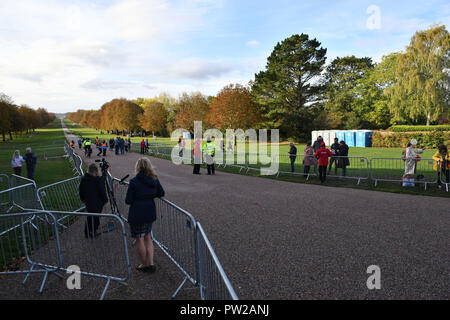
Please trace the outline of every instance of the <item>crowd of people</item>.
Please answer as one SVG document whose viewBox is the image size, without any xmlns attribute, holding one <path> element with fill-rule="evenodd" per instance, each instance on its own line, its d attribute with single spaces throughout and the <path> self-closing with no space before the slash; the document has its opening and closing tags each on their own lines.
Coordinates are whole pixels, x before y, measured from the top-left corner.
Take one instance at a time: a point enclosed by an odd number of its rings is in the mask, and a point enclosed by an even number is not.
<svg viewBox="0 0 450 320">
<path fill-rule="evenodd" d="M 320 135 L 312 145 L 312 141 L 308 141 L 304 151 L 302 163 L 304 168 L 303 174 L 306 178 L 310 173 L 312 165 L 314 168 L 314 172 L 318 171 L 321 183 L 325 183 L 327 175 L 329 175 L 334 165 L 334 175 L 338 174 L 338 168 L 342 169 L 342 176 L 346 177 L 346 170 L 350 163 L 348 156 L 349 152 L 349 147 L 344 141 L 340 141 L 336 137 L 330 149 L 326 148 L 326 144 Z M 291 166 L 291 172 L 295 174 L 295 164 L 297 157 L 297 149 L 291 141 L 289 153 Z"/>
</svg>

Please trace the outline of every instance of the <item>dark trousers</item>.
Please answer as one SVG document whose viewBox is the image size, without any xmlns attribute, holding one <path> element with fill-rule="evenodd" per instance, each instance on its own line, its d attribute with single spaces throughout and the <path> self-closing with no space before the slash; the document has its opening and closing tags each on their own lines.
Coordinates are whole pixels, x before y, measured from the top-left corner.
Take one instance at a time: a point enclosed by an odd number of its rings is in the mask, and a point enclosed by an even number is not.
<svg viewBox="0 0 450 320">
<path fill-rule="evenodd" d="M 327 167 L 328 166 L 319 166 L 319 176 L 320 180 L 322 183 L 326 181 Z"/>
<path fill-rule="evenodd" d="M 310 170 L 310 166 L 304 166 L 304 175 L 309 175 Z"/>
<path fill-rule="evenodd" d="M 107 147 L 104 147 L 103 150 L 103 157 L 107 157 L 106 156 Z"/>
<path fill-rule="evenodd" d="M 101 156 L 103 151 L 102 148 L 100 148 L 98 153 L 97 156 Z"/>
<path fill-rule="evenodd" d="M 290 157 L 291 167 L 291 172 L 294 173 L 295 171 L 295 163 L 296 157 Z"/>
<path fill-rule="evenodd" d="M 145 152 L 145 147 L 141 147 L 140 152 L 142 154 L 146 153 Z"/>
<path fill-rule="evenodd" d="M 211 164 L 207 164 L 207 169 L 208 175 L 212 174 L 210 173 L 215 174 L 215 164 L 213 163 Z"/>
<path fill-rule="evenodd" d="M 91 237 L 95 235 L 97 231 L 100 224 L 100 218 L 97 216 L 88 216 L 86 217 L 85 232 L 85 236 L 87 237 Z"/>
<path fill-rule="evenodd" d="M 20 176 L 21 176 L 21 171 L 22 167 L 14 167 L 13 170 L 14 170 L 14 174 Z"/>
<path fill-rule="evenodd" d="M 34 171 L 35 167 L 33 165 L 31 166 L 27 166 L 27 171 L 28 179 L 34 180 Z"/>
<path fill-rule="evenodd" d="M 333 164 L 335 164 L 335 170 L 334 168 L 335 174 L 336 175 L 337 175 L 337 171 L 338 159 L 337 159 L 333 157 L 331 157 L 328 169 L 328 174 L 330 174 Z"/>
<path fill-rule="evenodd" d="M 115 154 L 118 155 L 119 153 L 119 148 L 117 145 L 115 148 Z"/>
<path fill-rule="evenodd" d="M 450 170 L 447 170 L 443 172 L 446 178 L 446 183 L 449 183 L 450 181 Z M 441 172 L 438 171 L 437 173 L 438 177 L 438 185 L 442 185 L 441 176 Z"/>
<path fill-rule="evenodd" d="M 194 174 L 198 174 L 200 173 L 200 169 L 201 165 L 199 164 L 194 164 L 193 173 Z"/>
</svg>

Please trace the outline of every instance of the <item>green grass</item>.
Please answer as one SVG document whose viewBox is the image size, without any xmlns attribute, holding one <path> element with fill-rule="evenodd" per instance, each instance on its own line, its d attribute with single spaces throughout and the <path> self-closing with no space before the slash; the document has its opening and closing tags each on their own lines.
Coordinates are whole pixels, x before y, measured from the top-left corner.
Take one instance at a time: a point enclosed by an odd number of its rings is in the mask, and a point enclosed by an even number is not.
<svg viewBox="0 0 450 320">
<path fill-rule="evenodd" d="M 11 142 L 0 142 L 0 173 L 9 175 L 13 173 L 11 162 L 12 156 L 15 150 L 19 150 L 21 155 L 24 156 L 26 147 L 31 147 L 33 152 L 38 156 L 38 162 L 35 169 L 35 180 L 38 187 L 43 186 L 72 177 L 73 177 L 72 167 L 68 160 L 62 157 L 45 160 L 45 157 L 52 157 L 65 155 L 63 147 L 65 139 L 60 120 L 58 118 L 43 129 L 38 129 L 31 135 L 20 135 Z M 22 176 L 27 177 L 26 165 L 22 166 Z"/>
</svg>

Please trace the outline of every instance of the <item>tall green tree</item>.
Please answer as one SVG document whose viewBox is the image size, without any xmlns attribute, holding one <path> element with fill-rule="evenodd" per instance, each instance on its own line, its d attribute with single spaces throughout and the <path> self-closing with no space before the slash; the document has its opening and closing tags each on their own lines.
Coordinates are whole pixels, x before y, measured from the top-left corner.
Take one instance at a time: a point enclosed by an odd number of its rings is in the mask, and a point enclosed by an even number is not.
<svg viewBox="0 0 450 320">
<path fill-rule="evenodd" d="M 266 70 L 255 74 L 255 80 L 252 85 L 252 95 L 257 103 L 262 106 L 262 113 L 267 118 L 266 126 L 279 129 L 282 136 L 299 137 L 310 129 L 305 126 L 313 117 L 309 106 L 317 102 L 323 91 L 323 87 L 319 80 L 326 58 L 326 49 L 321 47 L 321 43 L 315 39 L 310 39 L 307 34 L 292 36 L 277 44 L 267 61 Z"/>
<path fill-rule="evenodd" d="M 397 84 L 386 91 L 391 99 L 389 106 L 394 115 L 394 120 L 401 120 L 405 114 L 414 121 L 425 119 L 427 125 L 436 120 L 444 113 L 448 114 L 450 102 L 450 36 L 444 25 L 429 28 L 428 30 L 416 32 L 405 52 L 398 57 L 398 65 L 396 70 Z"/>
<path fill-rule="evenodd" d="M 365 116 L 370 110 L 370 104 L 367 103 L 361 104 L 361 92 L 357 92 L 363 84 L 362 80 L 366 78 L 374 66 L 372 59 L 368 57 L 360 58 L 353 56 L 335 58 L 327 67 L 324 77 L 326 89 L 325 97 L 327 101 L 324 108 L 329 115 L 330 126 L 333 128 L 340 128 L 357 129 L 368 126 Z"/>
</svg>

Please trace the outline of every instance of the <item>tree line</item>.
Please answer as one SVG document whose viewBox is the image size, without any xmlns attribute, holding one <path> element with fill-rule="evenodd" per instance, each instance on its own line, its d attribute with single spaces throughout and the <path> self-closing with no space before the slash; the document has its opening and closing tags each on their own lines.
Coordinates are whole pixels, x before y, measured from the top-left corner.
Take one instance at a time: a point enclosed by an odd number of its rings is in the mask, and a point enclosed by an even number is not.
<svg viewBox="0 0 450 320">
<path fill-rule="evenodd" d="M 416 32 L 404 52 L 395 52 L 383 57 L 381 62 L 375 64 L 370 57 L 338 57 L 325 66 L 327 51 L 317 39 L 312 39 L 306 34 L 294 35 L 277 44 L 267 60 L 266 68 L 245 86 L 238 84 L 231 84 L 225 87 L 215 96 L 206 96 L 198 92 L 181 94 L 177 99 L 165 93 L 153 98 L 139 98 L 134 100 L 116 99 L 106 103 L 98 110 L 81 110 L 68 114 L 68 118 L 77 123 L 100 129 L 115 131 L 144 131 L 166 135 L 179 127 L 193 132 L 194 121 L 203 121 L 203 128 L 213 127 L 219 129 L 278 128 L 282 138 L 308 139 L 312 130 L 321 129 L 385 129 L 393 125 L 435 124 L 448 122 L 450 99 L 450 35 L 444 26 L 435 25 L 426 30 Z"/>
<path fill-rule="evenodd" d="M 35 129 L 43 127 L 55 120 L 55 114 L 47 112 L 47 110 L 43 108 L 33 109 L 25 105 L 18 106 L 14 104 L 12 98 L 3 93 L 0 93 L 0 130 L 3 142 L 6 142 L 6 135 L 9 135 L 9 139 L 13 141 L 13 133 L 17 136 L 18 134 L 34 132 Z"/>
</svg>

